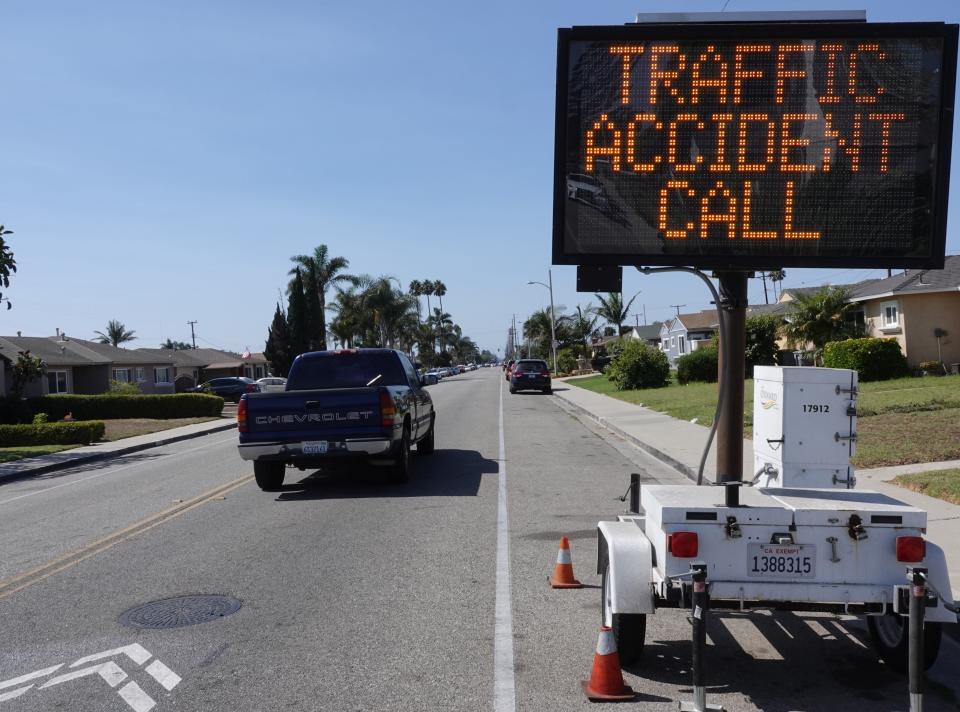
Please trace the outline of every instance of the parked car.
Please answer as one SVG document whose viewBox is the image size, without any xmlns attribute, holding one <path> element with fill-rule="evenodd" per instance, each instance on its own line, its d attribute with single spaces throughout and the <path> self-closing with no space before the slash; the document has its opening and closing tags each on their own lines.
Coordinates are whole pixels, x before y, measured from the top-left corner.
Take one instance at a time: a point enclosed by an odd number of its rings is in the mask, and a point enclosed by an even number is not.
<svg viewBox="0 0 960 712">
<path fill-rule="evenodd" d="M 252 379 L 245 377 L 224 377 L 212 379 L 189 390 L 193 392 L 207 393 L 220 396 L 227 400 L 239 402 L 243 394 L 250 393 L 256 393 L 261 391 L 260 386 Z"/>
<path fill-rule="evenodd" d="M 434 372 L 428 371 L 420 374 L 421 383 L 424 385 L 434 385 L 440 381 L 439 376 Z"/>
<path fill-rule="evenodd" d="M 437 368 L 433 368 L 426 372 L 426 376 L 434 378 L 434 382 L 440 381 L 444 376 L 442 369 Z"/>
<path fill-rule="evenodd" d="M 538 359 L 522 359 L 515 364 L 512 370 L 510 380 L 510 392 L 515 393 L 522 390 L 540 390 L 544 393 L 548 394 L 552 393 L 551 378 L 549 369 L 545 361 Z"/>
<path fill-rule="evenodd" d="M 286 379 L 281 377 L 275 377 L 271 376 L 258 379 L 256 382 L 260 387 L 261 392 L 283 392 L 286 388 Z"/>
</svg>

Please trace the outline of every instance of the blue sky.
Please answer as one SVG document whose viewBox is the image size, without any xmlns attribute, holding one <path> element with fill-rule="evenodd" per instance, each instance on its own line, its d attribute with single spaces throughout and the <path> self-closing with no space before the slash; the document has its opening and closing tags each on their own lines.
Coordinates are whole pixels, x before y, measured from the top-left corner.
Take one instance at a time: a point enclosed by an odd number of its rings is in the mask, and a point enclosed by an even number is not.
<svg viewBox="0 0 960 712">
<path fill-rule="evenodd" d="M 550 258 L 556 27 L 629 22 L 638 11 L 718 11 L 724 2 L 448 2 L 255 2 L 7 0 L 0 11 L 3 109 L 0 113 L 0 221 L 16 232 L 9 239 L 20 269 L 6 291 L 15 307 L 0 313 L 0 334 L 50 335 L 57 328 L 84 339 L 117 318 L 140 337 L 131 346 L 156 346 L 165 338 L 189 340 L 188 320 L 197 320 L 198 345 L 260 350 L 292 256 L 321 243 L 350 260 L 353 272 L 446 282 L 445 310 L 484 348 L 502 348 L 512 314 L 522 317 L 548 303 L 547 291 L 526 282 L 546 281 Z M 708 294 L 692 277 L 626 274 L 624 292 L 642 291 L 634 310 L 645 304 L 648 320 L 667 318 L 677 302 L 687 311 L 708 307 Z M 960 3 L 915 1 L 865 3 L 871 21 L 960 20 Z M 854 281 L 880 272 L 788 270 L 787 286 Z M 572 307 L 593 297 L 575 292 L 575 267 L 553 268 L 557 304 Z M 954 172 L 947 251 L 960 253 L 960 181 Z M 808 1 L 794 6 L 730 0 L 727 11 L 766 9 L 836 9 L 835 3 Z M 763 302 L 762 286 L 751 282 L 751 300 Z M 960 166 L 956 140 L 952 165 Z"/>
</svg>

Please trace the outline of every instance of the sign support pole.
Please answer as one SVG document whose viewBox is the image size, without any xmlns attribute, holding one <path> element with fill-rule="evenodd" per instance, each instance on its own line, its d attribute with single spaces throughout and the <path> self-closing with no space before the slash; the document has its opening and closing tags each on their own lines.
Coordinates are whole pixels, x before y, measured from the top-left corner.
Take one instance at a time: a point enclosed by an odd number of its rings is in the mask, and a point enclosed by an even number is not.
<svg viewBox="0 0 960 712">
<path fill-rule="evenodd" d="M 742 271 L 718 271 L 720 302 L 718 309 L 719 319 L 723 320 L 725 338 L 720 343 L 718 366 L 719 387 L 724 389 L 724 403 L 718 420 L 717 435 L 717 484 L 726 485 L 726 506 L 739 507 L 739 487 L 742 481 L 743 465 L 743 431 L 745 363 L 745 326 L 748 297 L 747 282 L 750 273 Z"/>
</svg>

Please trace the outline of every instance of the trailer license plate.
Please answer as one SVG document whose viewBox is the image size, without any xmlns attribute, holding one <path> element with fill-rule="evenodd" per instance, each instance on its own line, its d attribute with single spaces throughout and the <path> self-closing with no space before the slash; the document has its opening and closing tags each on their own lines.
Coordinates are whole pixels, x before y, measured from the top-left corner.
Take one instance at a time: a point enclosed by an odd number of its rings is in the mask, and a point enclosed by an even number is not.
<svg viewBox="0 0 960 712">
<path fill-rule="evenodd" d="M 815 578 L 815 545 L 807 545 L 750 544 L 748 548 L 748 575 L 752 577 L 771 578 Z"/>
<path fill-rule="evenodd" d="M 304 441 L 302 444 L 302 450 L 303 454 L 324 454 L 328 452 L 328 441 Z"/>
</svg>

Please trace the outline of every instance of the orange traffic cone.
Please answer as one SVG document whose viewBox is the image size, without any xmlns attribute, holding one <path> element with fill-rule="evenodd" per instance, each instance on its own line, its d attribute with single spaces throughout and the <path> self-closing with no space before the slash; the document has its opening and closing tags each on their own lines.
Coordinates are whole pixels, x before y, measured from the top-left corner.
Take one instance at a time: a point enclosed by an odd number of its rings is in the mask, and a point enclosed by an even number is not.
<svg viewBox="0 0 960 712">
<path fill-rule="evenodd" d="M 627 701 L 636 698 L 633 690 L 624 683 L 620 667 L 615 638 L 611 627 L 601 626 L 590 679 L 581 683 L 588 700 L 593 701 Z"/>
<path fill-rule="evenodd" d="M 562 536 L 560 542 L 560 546 L 553 576 L 549 580 L 550 585 L 556 589 L 582 588 L 583 584 L 574 578 L 569 542 L 567 536 Z"/>
</svg>

